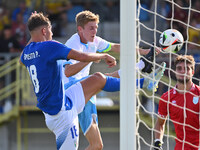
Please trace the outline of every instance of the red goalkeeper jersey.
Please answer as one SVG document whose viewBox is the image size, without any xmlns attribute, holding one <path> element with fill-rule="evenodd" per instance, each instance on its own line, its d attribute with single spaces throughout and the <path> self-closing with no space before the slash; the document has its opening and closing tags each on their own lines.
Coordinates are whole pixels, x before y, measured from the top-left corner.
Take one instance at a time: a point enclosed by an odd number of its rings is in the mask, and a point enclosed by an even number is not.
<svg viewBox="0 0 200 150">
<path fill-rule="evenodd" d="M 175 88 L 163 94 L 160 99 L 159 104 L 158 114 L 163 118 L 164 118 L 169 114 L 172 121 L 175 127 L 176 137 L 177 135 L 175 150 L 182 150 L 183 148 L 183 143 L 184 145 L 184 150 L 197 150 L 200 145 L 200 102 L 199 98 L 200 94 L 200 87 L 194 84 L 193 83 L 191 90 L 185 94 L 181 94 L 177 92 Z"/>
</svg>

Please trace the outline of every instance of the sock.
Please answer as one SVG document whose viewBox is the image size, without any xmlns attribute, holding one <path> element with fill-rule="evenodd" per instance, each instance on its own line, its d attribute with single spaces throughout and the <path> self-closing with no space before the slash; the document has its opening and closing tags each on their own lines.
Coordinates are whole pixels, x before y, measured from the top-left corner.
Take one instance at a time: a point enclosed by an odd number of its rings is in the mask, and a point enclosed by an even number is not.
<svg viewBox="0 0 200 150">
<path fill-rule="evenodd" d="M 106 79 L 106 83 L 103 89 L 101 89 L 107 92 L 115 92 L 120 90 L 120 78 L 115 78 L 110 76 L 106 76 L 107 80 Z"/>
<path fill-rule="evenodd" d="M 120 90 L 120 79 L 119 78 L 115 78 L 110 76 L 106 76 L 107 80 L 105 85 L 103 89 L 101 89 L 107 92 L 115 92 Z M 145 78 L 140 78 L 142 79 L 137 80 L 139 79 L 136 80 L 136 84 L 137 88 L 139 84 L 141 89 L 143 87 L 144 79 Z"/>
<path fill-rule="evenodd" d="M 141 78 L 139 81 L 137 78 L 136 82 L 136 86 L 138 89 L 138 83 L 140 86 L 141 89 L 143 87 L 144 79 L 145 78 Z"/>
</svg>

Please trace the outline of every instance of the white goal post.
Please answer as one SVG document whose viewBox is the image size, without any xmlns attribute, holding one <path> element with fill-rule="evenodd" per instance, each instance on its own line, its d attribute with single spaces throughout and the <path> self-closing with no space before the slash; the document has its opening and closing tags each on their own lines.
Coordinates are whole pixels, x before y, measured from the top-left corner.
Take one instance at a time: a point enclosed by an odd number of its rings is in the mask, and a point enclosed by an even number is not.
<svg viewBox="0 0 200 150">
<path fill-rule="evenodd" d="M 121 80 L 120 93 L 120 150 L 136 150 L 136 96 L 136 74 L 135 70 L 136 70 L 135 64 L 136 60 L 136 50 L 135 52 L 136 44 L 136 0 L 124 0 L 120 2 L 120 42 L 121 46 L 120 55 Z"/>
</svg>

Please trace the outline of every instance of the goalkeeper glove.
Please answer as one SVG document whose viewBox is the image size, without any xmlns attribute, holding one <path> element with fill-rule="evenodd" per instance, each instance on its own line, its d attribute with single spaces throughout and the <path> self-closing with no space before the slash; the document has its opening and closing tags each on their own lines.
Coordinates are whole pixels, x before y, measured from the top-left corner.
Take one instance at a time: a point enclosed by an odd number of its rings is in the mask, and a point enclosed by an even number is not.
<svg viewBox="0 0 200 150">
<path fill-rule="evenodd" d="M 156 139 L 154 143 L 154 148 L 155 146 L 154 150 L 163 150 L 162 147 L 162 141 L 161 143 L 160 139 Z"/>
</svg>

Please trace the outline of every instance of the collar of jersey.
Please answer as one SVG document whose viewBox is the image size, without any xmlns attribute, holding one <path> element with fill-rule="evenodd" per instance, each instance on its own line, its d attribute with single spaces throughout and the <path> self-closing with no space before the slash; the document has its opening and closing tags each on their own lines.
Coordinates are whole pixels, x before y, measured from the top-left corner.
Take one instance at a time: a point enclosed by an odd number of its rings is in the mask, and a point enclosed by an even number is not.
<svg viewBox="0 0 200 150">
<path fill-rule="evenodd" d="M 192 92 L 195 88 L 195 86 L 193 82 L 191 88 L 191 89 L 185 93 Z M 177 92 L 176 88 L 177 90 L 177 85 L 175 85 L 175 87 L 173 89 L 175 93 Z"/>
<path fill-rule="evenodd" d="M 86 44 L 81 42 L 81 41 L 79 42 L 86 47 L 87 50 L 88 48 L 88 43 Z"/>
</svg>

